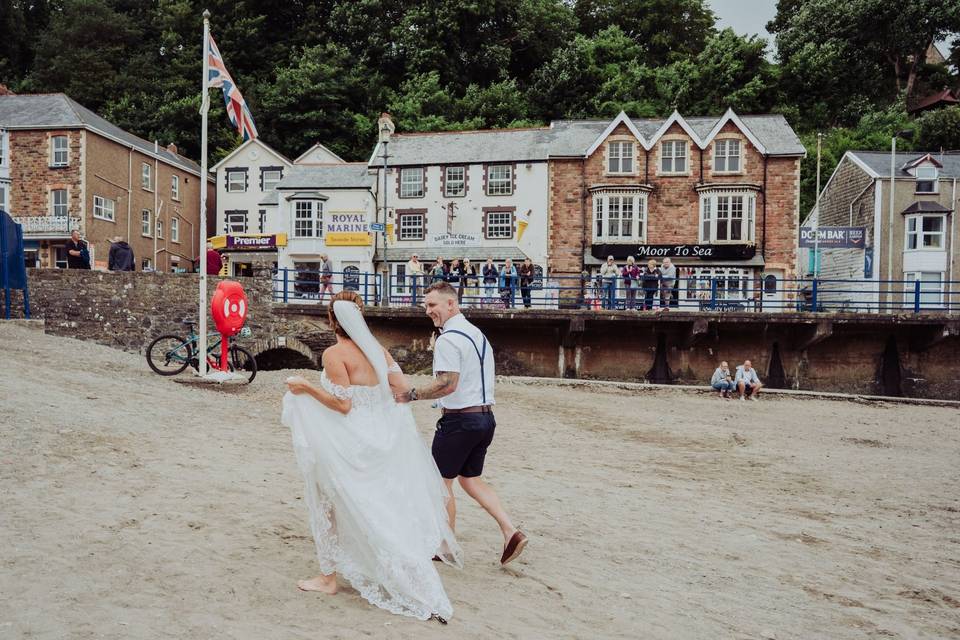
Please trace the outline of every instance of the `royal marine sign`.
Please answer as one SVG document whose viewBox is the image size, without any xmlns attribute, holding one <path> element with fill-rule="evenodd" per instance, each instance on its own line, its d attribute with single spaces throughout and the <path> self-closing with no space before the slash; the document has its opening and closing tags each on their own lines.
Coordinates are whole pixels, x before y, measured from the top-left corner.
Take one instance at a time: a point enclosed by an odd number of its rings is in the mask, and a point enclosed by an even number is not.
<svg viewBox="0 0 960 640">
<path fill-rule="evenodd" d="M 326 246 L 368 246 L 372 244 L 372 238 L 365 211 L 330 211 L 325 222 L 324 237 Z"/>
<path fill-rule="evenodd" d="M 865 227 L 830 227 L 824 226 L 819 228 L 805 227 L 800 228 L 800 248 L 807 248 L 830 248 L 844 248 L 863 249 L 865 245 Z"/>
<path fill-rule="evenodd" d="M 592 248 L 592 255 L 596 258 L 603 260 L 612 255 L 617 260 L 623 260 L 630 256 L 638 260 L 661 259 L 666 257 L 675 258 L 697 258 L 707 260 L 747 260 L 754 257 L 756 253 L 756 245 L 744 244 L 732 244 L 728 245 L 704 244 L 648 245 L 634 245 L 594 244 Z"/>
</svg>

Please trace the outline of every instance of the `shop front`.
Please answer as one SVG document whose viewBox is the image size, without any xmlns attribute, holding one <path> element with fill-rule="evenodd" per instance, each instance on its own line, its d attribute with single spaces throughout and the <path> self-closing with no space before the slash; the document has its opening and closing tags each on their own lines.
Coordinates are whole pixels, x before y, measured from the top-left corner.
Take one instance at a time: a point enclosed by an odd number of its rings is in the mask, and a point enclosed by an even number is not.
<svg viewBox="0 0 960 640">
<path fill-rule="evenodd" d="M 222 275 L 233 277 L 254 277 L 265 273 L 269 274 L 276 270 L 278 265 L 278 251 L 287 246 L 287 236 L 284 232 L 276 234 L 228 234 L 212 237 L 209 241 L 221 254 L 224 266 L 221 271 Z"/>
<path fill-rule="evenodd" d="M 25 256 L 25 261 L 28 268 L 67 268 L 66 242 L 70 239 L 71 230 L 80 229 L 80 219 L 63 216 L 22 216 L 14 217 L 14 221 L 21 225 L 23 232 Z M 91 262 L 95 259 L 94 253 L 95 247 L 91 246 Z"/>
</svg>

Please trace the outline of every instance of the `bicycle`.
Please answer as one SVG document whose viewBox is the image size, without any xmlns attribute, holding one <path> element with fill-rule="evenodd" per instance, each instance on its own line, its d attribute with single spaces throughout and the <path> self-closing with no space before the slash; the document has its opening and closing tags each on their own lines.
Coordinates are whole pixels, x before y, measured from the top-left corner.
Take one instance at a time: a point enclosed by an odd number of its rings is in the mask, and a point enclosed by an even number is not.
<svg viewBox="0 0 960 640">
<path fill-rule="evenodd" d="M 197 322 L 186 319 L 181 322 L 188 328 L 189 334 L 187 338 L 171 334 L 159 336 L 151 342 L 146 351 L 147 363 L 155 373 L 165 376 L 171 376 L 179 374 L 189 366 L 199 371 L 199 361 L 197 356 L 199 337 L 194 328 Z M 228 370 L 233 371 L 249 371 L 248 383 L 253 381 L 257 372 L 256 360 L 248 350 L 235 344 L 228 344 Z M 221 335 L 216 333 L 209 333 L 207 341 L 207 367 L 212 370 L 220 370 Z M 250 328 L 244 327 L 238 335 L 248 338 L 251 334 Z"/>
</svg>

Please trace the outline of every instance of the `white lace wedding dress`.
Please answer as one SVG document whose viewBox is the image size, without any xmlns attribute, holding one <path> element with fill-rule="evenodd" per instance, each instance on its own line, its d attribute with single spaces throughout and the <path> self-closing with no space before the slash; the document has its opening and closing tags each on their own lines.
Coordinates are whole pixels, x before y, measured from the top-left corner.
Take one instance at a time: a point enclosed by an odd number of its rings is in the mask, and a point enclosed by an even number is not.
<svg viewBox="0 0 960 640">
<path fill-rule="evenodd" d="M 453 611 L 432 558 L 435 554 L 448 564 L 462 567 L 461 552 L 447 521 L 445 486 L 431 455 L 417 431 L 409 405 L 397 405 L 384 387 L 386 360 L 372 363 L 381 375 L 381 385 L 340 387 L 321 374 L 322 387 L 339 398 L 352 398 L 352 410 L 346 415 L 329 409 L 307 394 L 286 394 L 283 400 L 282 423 L 290 428 L 297 459 L 305 480 L 305 495 L 320 568 L 323 574 L 338 573 L 372 604 L 392 612 L 426 620 L 435 614 L 448 619 Z"/>
</svg>

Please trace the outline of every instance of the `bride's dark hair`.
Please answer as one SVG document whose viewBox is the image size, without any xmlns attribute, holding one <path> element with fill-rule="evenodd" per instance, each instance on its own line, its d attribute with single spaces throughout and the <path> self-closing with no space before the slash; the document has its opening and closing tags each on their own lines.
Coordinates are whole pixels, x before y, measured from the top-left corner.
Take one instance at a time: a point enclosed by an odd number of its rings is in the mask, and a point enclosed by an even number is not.
<svg viewBox="0 0 960 640">
<path fill-rule="evenodd" d="M 349 337 L 345 331 L 340 326 L 334 312 L 334 302 L 341 300 L 355 303 L 362 313 L 364 304 L 362 298 L 356 291 L 345 290 L 334 295 L 331 299 L 328 309 L 328 321 L 335 334 L 344 337 Z"/>
</svg>

